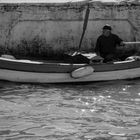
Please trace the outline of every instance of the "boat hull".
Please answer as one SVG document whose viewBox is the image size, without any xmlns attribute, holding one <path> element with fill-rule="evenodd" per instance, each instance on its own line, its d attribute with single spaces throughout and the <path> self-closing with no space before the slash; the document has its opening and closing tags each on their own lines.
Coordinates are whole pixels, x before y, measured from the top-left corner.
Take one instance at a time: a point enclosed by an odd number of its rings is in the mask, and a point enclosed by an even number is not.
<svg viewBox="0 0 140 140">
<path fill-rule="evenodd" d="M 116 71 L 100 72 L 94 72 L 91 74 L 90 75 L 79 78 L 72 78 L 70 74 L 68 73 L 45 73 L 29 72 L 19 71 L 3 69 L 0 69 L 0 79 L 3 80 L 11 81 L 16 82 L 33 83 L 60 83 L 77 82 L 86 82 L 103 81 L 115 80 L 124 79 L 131 79 L 140 77 L 140 68 L 133 68 L 135 69 L 120 70 Z"/>
<path fill-rule="evenodd" d="M 58 83 L 79 82 L 84 82 L 105 81 L 112 80 L 127 79 L 131 79 L 140 77 L 140 61 L 131 60 L 127 61 L 121 61 L 113 63 L 105 64 L 107 63 L 102 63 L 98 64 L 98 63 L 87 65 L 89 64 L 81 64 L 61 63 L 55 63 L 43 62 L 27 60 L 21 60 L 5 58 L 0 57 L 0 80 L 4 80 L 16 82 L 33 83 Z"/>
</svg>

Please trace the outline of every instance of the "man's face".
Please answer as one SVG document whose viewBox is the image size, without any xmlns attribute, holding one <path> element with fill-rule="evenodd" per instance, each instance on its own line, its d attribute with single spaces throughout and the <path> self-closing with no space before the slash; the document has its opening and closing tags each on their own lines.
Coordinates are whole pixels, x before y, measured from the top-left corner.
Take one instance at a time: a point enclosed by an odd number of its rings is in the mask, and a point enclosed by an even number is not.
<svg viewBox="0 0 140 140">
<path fill-rule="evenodd" d="M 107 37 L 111 34 L 111 30 L 105 29 L 103 29 L 103 35 Z"/>
</svg>

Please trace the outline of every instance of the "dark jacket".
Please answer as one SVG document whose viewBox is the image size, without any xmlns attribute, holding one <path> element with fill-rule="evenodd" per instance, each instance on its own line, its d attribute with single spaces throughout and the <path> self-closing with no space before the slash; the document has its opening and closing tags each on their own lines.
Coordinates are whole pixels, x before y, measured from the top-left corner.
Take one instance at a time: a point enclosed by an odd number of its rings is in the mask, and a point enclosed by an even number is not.
<svg viewBox="0 0 140 140">
<path fill-rule="evenodd" d="M 115 54 L 116 53 L 116 49 L 117 45 L 121 45 L 120 44 L 122 40 L 123 39 L 121 39 L 116 35 L 111 33 L 108 37 L 107 37 L 103 35 L 99 36 L 97 40 L 96 45 L 95 51 L 98 55 L 98 53 L 103 57 L 110 54 Z"/>
</svg>

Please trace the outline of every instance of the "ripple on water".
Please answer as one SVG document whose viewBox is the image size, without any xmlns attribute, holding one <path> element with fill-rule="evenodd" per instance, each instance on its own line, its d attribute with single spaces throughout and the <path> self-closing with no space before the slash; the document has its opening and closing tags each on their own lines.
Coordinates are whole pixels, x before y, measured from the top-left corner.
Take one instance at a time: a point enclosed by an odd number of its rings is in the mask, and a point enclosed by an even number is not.
<svg viewBox="0 0 140 140">
<path fill-rule="evenodd" d="M 139 123 L 140 113 L 140 85 L 140 80 L 132 81 L 106 82 L 89 84 L 85 84 L 47 85 L 41 85 L 21 84 L 9 83 L 5 82 L 0 83 L 0 138 L 8 140 L 20 140 L 24 139 L 29 140 L 85 140 L 124 140 L 133 139 L 137 140 L 140 139 L 140 127 Z"/>
</svg>

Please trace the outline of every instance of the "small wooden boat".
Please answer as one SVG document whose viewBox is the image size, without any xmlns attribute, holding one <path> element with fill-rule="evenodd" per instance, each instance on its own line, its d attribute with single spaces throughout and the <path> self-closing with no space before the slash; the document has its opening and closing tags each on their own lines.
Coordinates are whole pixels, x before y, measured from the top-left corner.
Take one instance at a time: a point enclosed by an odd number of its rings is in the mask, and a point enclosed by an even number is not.
<svg viewBox="0 0 140 140">
<path fill-rule="evenodd" d="M 140 77 L 140 60 L 130 59 L 130 60 L 114 62 L 115 63 L 105 63 L 81 64 L 61 63 L 57 63 L 37 61 L 25 60 L 19 60 L 12 58 L 8 58 L 0 57 L 0 80 L 6 80 L 16 82 L 38 83 L 56 83 L 81 82 L 102 81 L 112 80 L 123 79 L 129 79 L 136 78 Z"/>
</svg>

